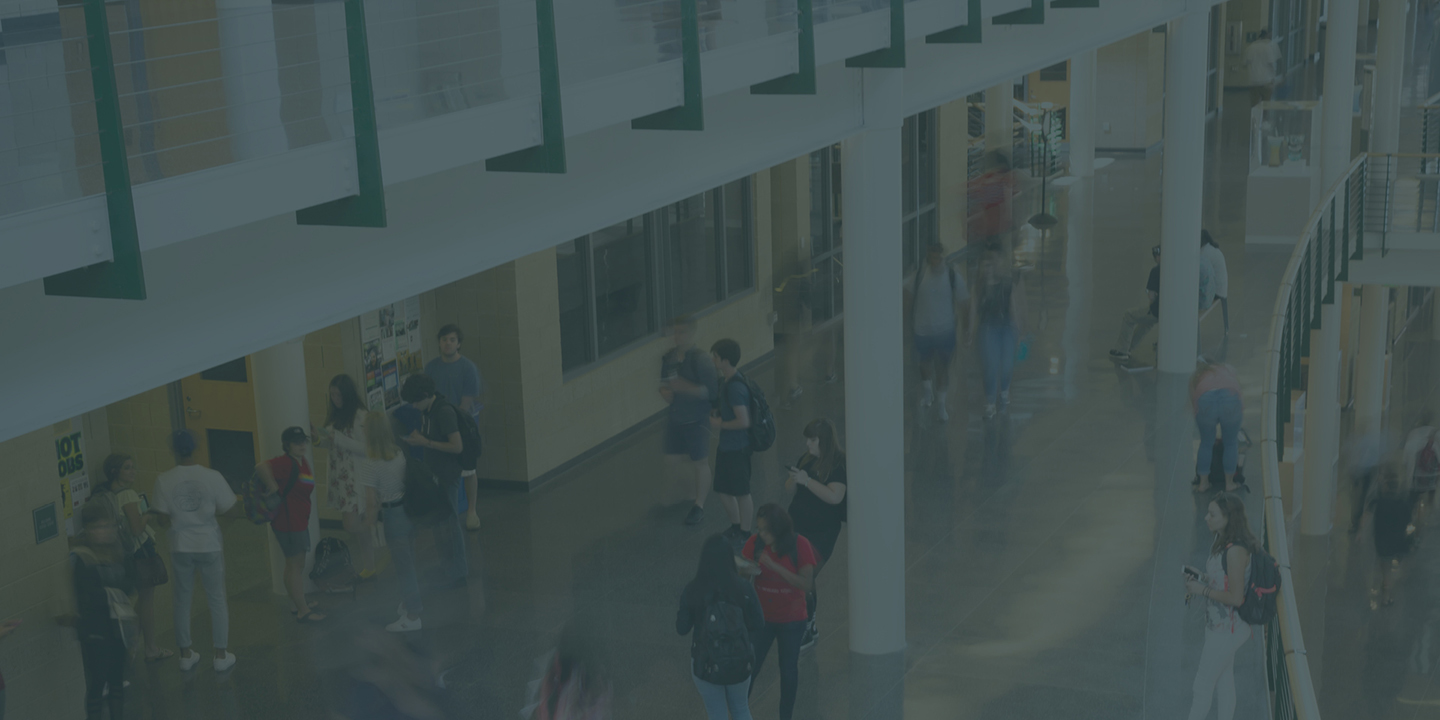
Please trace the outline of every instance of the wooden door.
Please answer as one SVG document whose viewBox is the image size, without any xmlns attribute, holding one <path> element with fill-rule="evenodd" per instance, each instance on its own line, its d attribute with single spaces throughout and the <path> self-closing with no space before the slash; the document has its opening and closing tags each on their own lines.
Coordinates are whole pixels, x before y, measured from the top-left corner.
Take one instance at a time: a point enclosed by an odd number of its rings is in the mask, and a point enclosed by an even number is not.
<svg viewBox="0 0 1440 720">
<path fill-rule="evenodd" d="M 197 443 L 196 458 L 201 464 L 221 472 L 233 487 L 248 476 L 257 462 L 256 416 L 249 358 L 244 357 L 185 378 L 181 382 L 183 408 L 186 426 L 195 436 Z"/>
</svg>

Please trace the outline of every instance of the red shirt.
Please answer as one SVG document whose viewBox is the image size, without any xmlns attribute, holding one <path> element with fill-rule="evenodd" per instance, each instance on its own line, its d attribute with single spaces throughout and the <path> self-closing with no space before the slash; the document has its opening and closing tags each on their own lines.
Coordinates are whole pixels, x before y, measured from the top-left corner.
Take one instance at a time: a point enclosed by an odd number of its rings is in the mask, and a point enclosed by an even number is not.
<svg viewBox="0 0 1440 720">
<path fill-rule="evenodd" d="M 761 573 L 755 578 L 754 583 L 766 622 L 781 623 L 803 621 L 809 619 L 804 591 L 792 585 L 764 563 L 760 563 Z M 764 552 L 791 573 L 800 574 L 800 569 L 807 566 L 814 567 L 818 565 L 817 556 L 810 542 L 802 536 L 796 535 L 796 555 L 799 561 L 798 568 L 788 555 L 777 555 L 773 546 L 767 546 Z M 759 535 L 752 535 L 743 548 L 742 555 L 748 559 L 758 562 L 755 556 L 755 546 Z"/>
<path fill-rule="evenodd" d="M 315 485 L 313 474 L 307 460 L 301 459 L 298 464 L 298 479 L 296 461 L 288 455 L 281 455 L 267 461 L 278 490 L 284 497 L 286 508 L 282 510 L 272 522 L 273 529 L 280 532 L 298 532 L 308 529 L 311 506 L 311 498 Z M 285 492 L 289 485 L 289 493 Z"/>
</svg>

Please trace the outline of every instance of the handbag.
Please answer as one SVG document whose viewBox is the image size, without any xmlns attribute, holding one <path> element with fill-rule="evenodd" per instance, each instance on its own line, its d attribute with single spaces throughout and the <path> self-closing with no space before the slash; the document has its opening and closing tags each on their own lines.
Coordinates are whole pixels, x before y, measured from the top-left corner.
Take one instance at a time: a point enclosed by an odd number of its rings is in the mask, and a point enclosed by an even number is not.
<svg viewBox="0 0 1440 720">
<path fill-rule="evenodd" d="M 147 539 L 143 545 L 135 551 L 134 556 L 137 578 L 141 586 L 153 587 L 166 584 L 168 580 L 168 573 L 163 559 L 155 548 L 153 539 Z"/>
</svg>

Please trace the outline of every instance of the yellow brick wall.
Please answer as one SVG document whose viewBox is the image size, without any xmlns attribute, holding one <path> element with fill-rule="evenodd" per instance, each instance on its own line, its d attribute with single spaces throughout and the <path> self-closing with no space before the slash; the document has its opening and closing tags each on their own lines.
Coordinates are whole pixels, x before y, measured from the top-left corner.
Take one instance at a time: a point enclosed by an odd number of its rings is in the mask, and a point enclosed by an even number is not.
<svg viewBox="0 0 1440 720">
<path fill-rule="evenodd" d="M 165 385 L 108 405 L 105 411 L 113 451 L 133 456 L 138 474 L 134 489 L 141 493 L 151 494 L 158 474 L 175 466 L 175 462 L 169 447 L 169 437 L 172 432 L 168 394 Z M 92 472 L 98 477 L 103 456 L 92 454 L 90 465 Z"/>
<path fill-rule="evenodd" d="M 967 98 L 961 98 L 938 108 L 938 128 L 937 159 L 938 175 L 937 204 L 939 239 L 949 252 L 956 252 L 965 245 L 966 237 L 968 204 L 967 191 L 967 164 L 969 135 Z"/>
</svg>

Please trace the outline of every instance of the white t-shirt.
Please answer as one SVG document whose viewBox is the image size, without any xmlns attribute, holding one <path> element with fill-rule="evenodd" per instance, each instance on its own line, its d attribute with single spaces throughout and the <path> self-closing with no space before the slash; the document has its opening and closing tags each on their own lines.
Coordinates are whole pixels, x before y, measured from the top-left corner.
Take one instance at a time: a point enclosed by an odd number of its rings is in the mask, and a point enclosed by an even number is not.
<svg viewBox="0 0 1440 720">
<path fill-rule="evenodd" d="M 1224 256 L 1221 250 L 1213 245 L 1205 244 L 1201 250 L 1201 262 L 1207 264 L 1211 271 L 1211 289 L 1213 296 L 1218 297 L 1228 298 L 1228 272 Z"/>
<path fill-rule="evenodd" d="M 919 288 L 915 295 L 914 320 L 914 334 L 918 336 L 943 336 L 955 333 L 956 324 L 955 307 L 957 296 L 964 297 L 965 290 L 958 275 L 953 278 L 954 287 L 950 275 L 955 270 L 946 264 L 937 270 L 926 266 L 918 275 Z"/>
<path fill-rule="evenodd" d="M 1282 59 L 1279 50 L 1270 39 L 1253 41 L 1245 50 L 1245 58 L 1248 70 L 1251 85 L 1269 85 L 1274 83 L 1276 79 L 1276 63 Z"/>
<path fill-rule="evenodd" d="M 169 535 L 172 551 L 193 553 L 218 552 L 224 550 L 216 514 L 228 511 L 238 500 L 220 472 L 198 465 L 175 467 L 160 474 L 156 482 L 154 509 L 170 516 L 171 524 Z"/>
<path fill-rule="evenodd" d="M 362 486 L 375 488 L 381 503 L 391 503 L 403 499 L 406 463 L 404 451 L 397 451 L 396 456 L 388 461 L 378 460 L 362 457 L 356 460 L 356 480 Z"/>
</svg>

